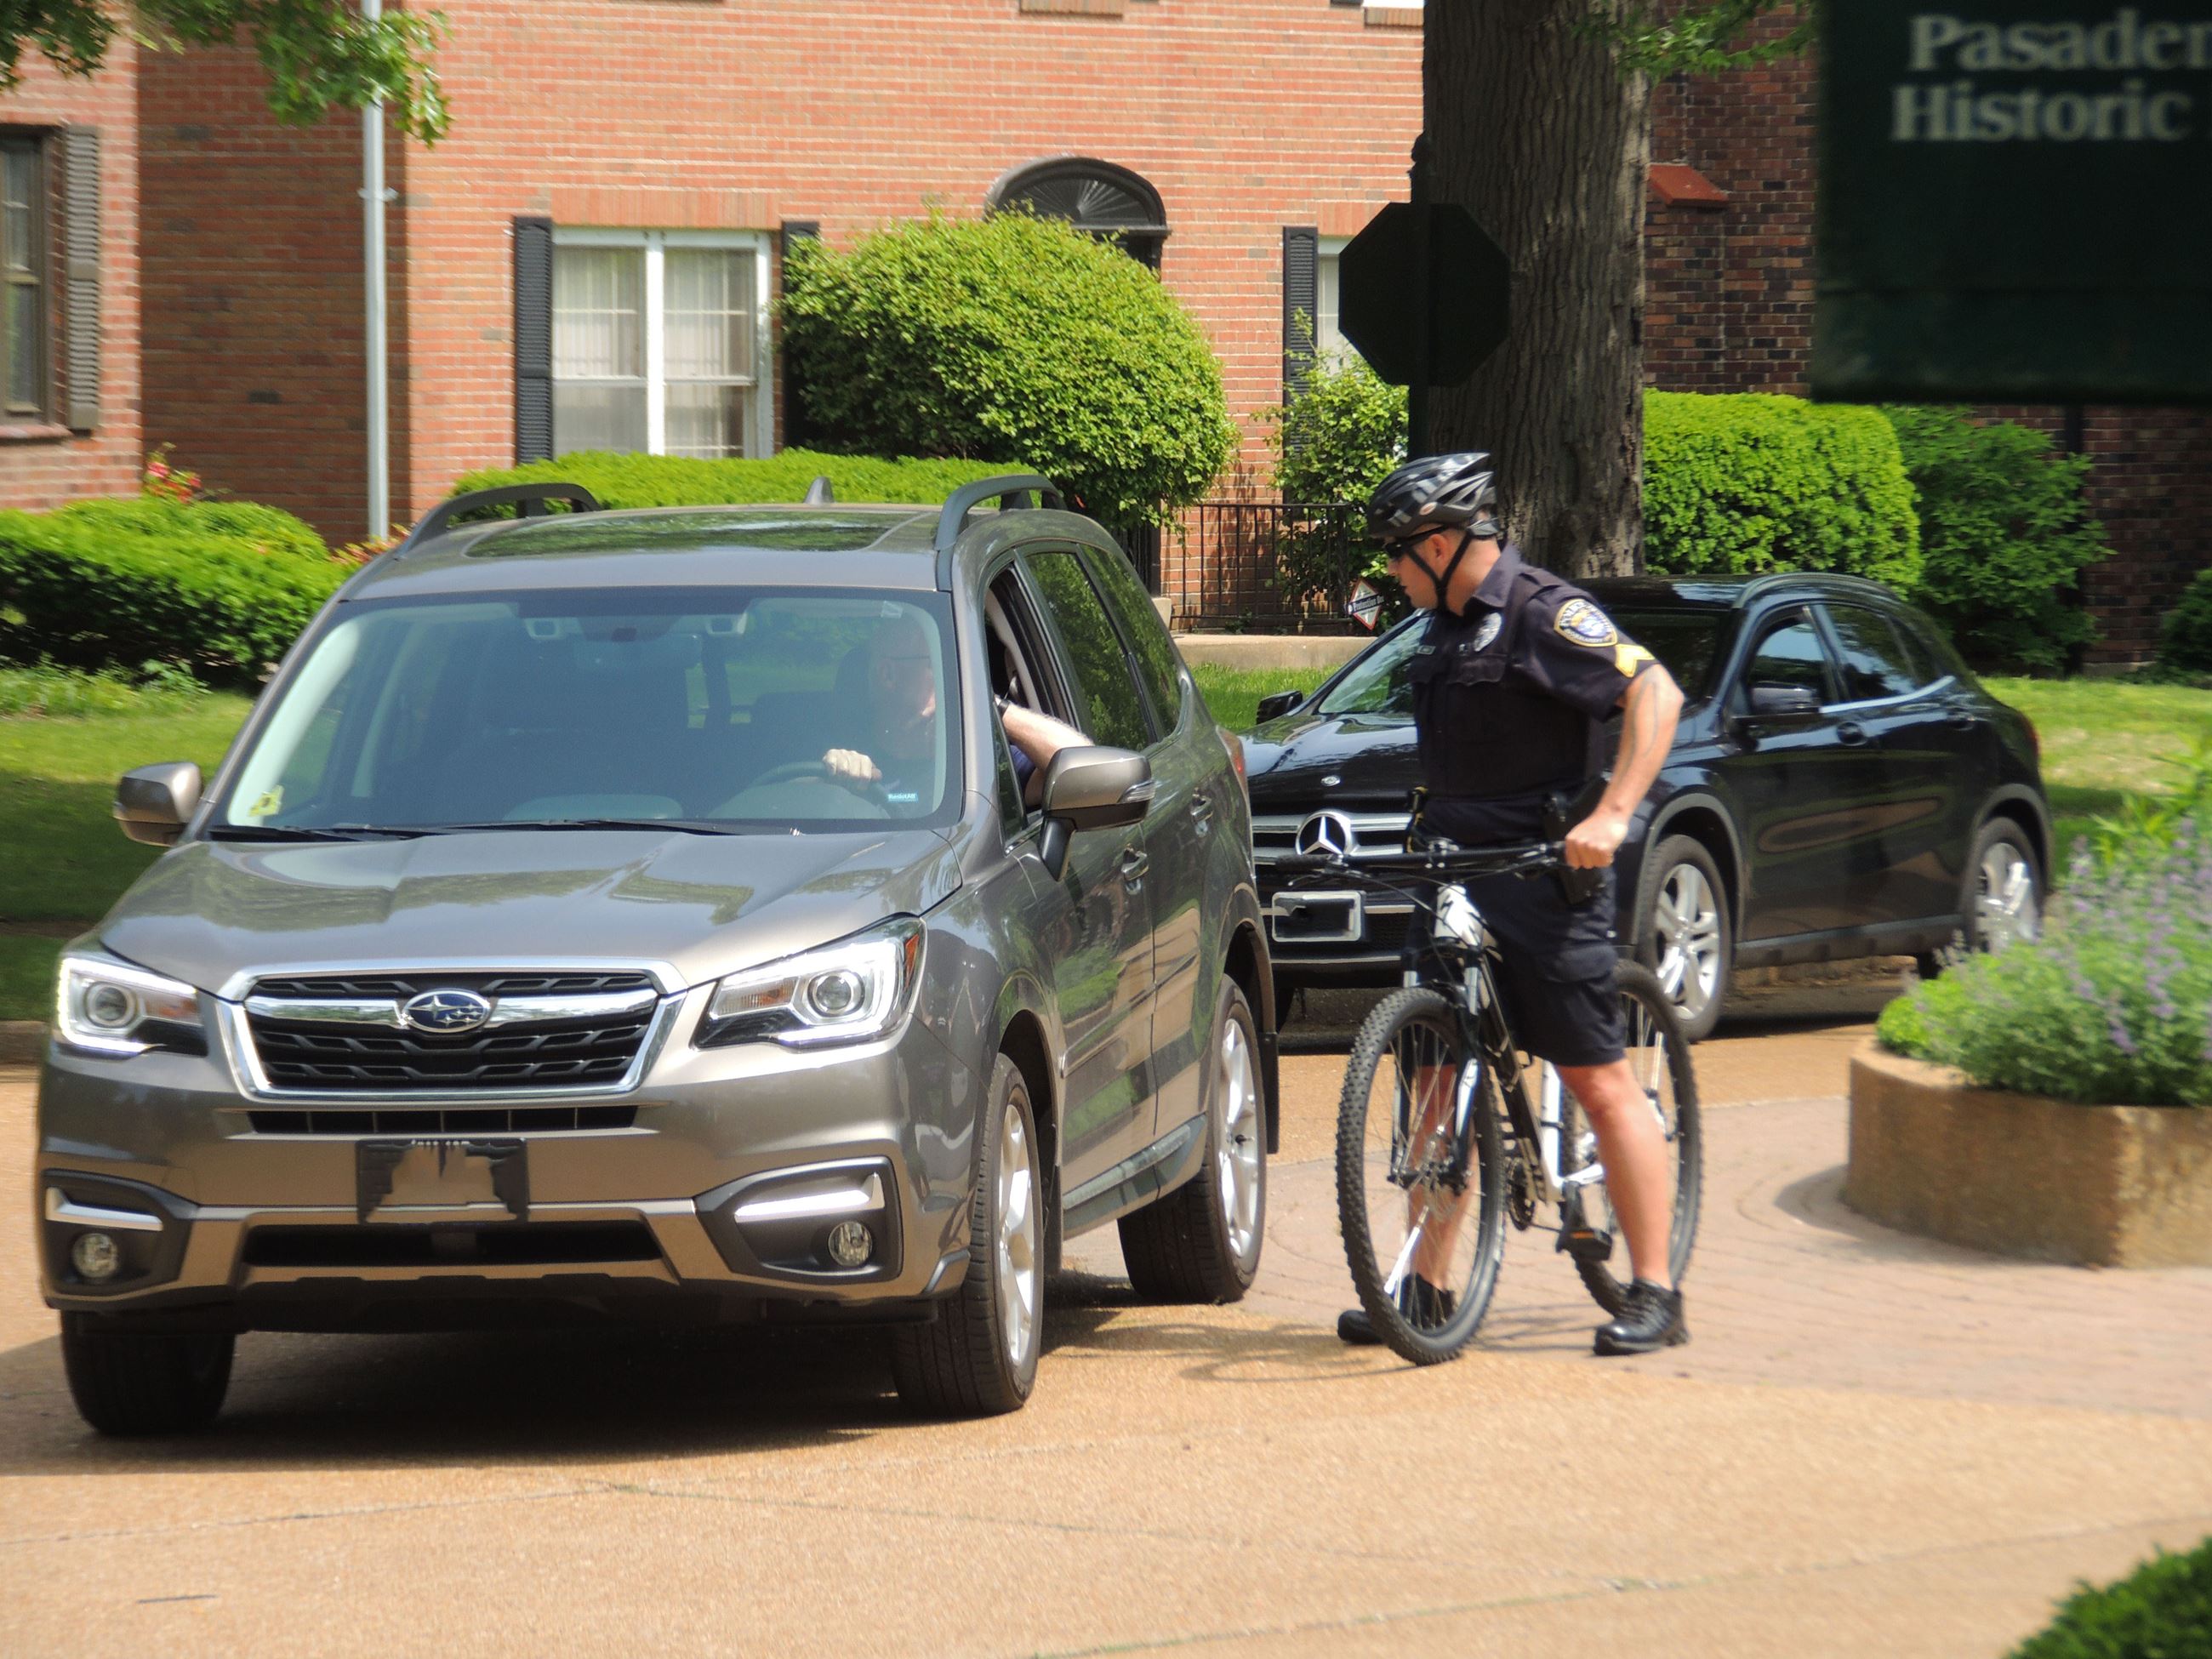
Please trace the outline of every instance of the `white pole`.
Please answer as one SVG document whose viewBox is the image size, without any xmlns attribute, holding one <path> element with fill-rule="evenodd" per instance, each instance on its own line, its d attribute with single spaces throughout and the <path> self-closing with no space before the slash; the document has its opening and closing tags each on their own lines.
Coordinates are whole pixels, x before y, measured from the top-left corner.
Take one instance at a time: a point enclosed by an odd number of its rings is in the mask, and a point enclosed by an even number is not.
<svg viewBox="0 0 2212 1659">
<path fill-rule="evenodd" d="M 383 538 L 391 530 L 386 351 L 386 213 L 384 114 L 380 100 L 363 110 L 364 205 L 368 535 L 373 538 Z M 362 15 L 372 22 L 381 16 L 381 0 L 362 0 Z"/>
</svg>

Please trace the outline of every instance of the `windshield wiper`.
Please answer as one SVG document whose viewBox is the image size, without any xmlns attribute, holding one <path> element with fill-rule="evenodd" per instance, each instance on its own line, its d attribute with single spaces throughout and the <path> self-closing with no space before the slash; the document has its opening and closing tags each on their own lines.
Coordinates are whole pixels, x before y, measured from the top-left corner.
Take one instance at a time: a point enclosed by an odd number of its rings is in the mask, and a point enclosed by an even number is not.
<svg viewBox="0 0 2212 1659">
<path fill-rule="evenodd" d="M 506 830 L 666 830 L 703 835 L 731 835 L 741 832 L 727 825 L 703 820 L 677 818 L 622 817 L 586 817 L 528 820 L 504 820 L 474 823 L 443 823 L 430 827 L 434 833 Z"/>
<path fill-rule="evenodd" d="M 391 838 L 411 838 L 435 832 L 433 828 L 349 824 L 311 827 L 270 825 L 214 825 L 207 832 L 210 839 L 228 841 L 346 842 Z"/>
</svg>

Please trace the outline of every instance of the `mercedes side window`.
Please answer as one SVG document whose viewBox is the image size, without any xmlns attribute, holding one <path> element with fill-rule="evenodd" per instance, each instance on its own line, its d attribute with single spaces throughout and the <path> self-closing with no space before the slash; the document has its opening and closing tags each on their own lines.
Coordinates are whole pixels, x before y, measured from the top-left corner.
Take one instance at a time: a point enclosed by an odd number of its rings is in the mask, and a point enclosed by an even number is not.
<svg viewBox="0 0 2212 1659">
<path fill-rule="evenodd" d="M 1908 696 L 1926 681 L 1915 670 L 1887 617 L 1858 605 L 1831 605 L 1826 607 L 1841 649 L 1842 702 L 1872 702 Z"/>
<path fill-rule="evenodd" d="M 1831 702 L 1826 653 L 1819 632 L 1809 617 L 1801 614 L 1778 626 L 1773 627 L 1759 640 L 1745 670 L 1742 680 L 1755 713 L 1761 700 L 1758 693 L 1763 690 L 1811 693 L 1815 708 Z"/>
<path fill-rule="evenodd" d="M 1061 641 L 1079 707 L 1075 722 L 1093 742 L 1141 752 L 1152 742 L 1140 696 L 1123 643 L 1073 550 L 1025 551 L 1024 562 Z"/>
</svg>

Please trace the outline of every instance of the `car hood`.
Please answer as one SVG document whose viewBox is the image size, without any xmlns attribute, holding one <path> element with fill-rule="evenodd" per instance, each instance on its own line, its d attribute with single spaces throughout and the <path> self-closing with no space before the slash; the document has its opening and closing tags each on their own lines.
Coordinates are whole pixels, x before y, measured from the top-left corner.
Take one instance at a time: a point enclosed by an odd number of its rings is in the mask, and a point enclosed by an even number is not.
<svg viewBox="0 0 2212 1659">
<path fill-rule="evenodd" d="M 1402 807 L 1419 777 L 1413 721 L 1402 717 L 1357 714 L 1317 716 L 1294 714 L 1262 725 L 1245 739 L 1246 764 L 1252 809 L 1256 813 L 1310 808 L 1325 795 L 1333 805 Z"/>
<path fill-rule="evenodd" d="M 930 830 L 910 829 L 847 835 L 702 835 L 651 830 L 501 831 L 325 845 L 191 842 L 166 854 L 125 896 L 98 932 L 106 947 L 125 959 L 213 992 L 252 970 L 632 960 L 658 965 L 678 984 L 692 984 L 840 938 L 897 914 L 923 914 L 959 886 L 958 858 L 946 838 Z"/>
</svg>

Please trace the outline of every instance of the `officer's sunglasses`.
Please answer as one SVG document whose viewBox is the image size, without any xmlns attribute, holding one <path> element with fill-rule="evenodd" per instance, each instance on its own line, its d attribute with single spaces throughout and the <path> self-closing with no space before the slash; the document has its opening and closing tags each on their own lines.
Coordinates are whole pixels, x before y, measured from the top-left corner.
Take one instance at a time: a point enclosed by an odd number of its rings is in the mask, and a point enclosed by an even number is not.
<svg viewBox="0 0 2212 1659">
<path fill-rule="evenodd" d="M 1408 536 L 1383 541 L 1381 544 L 1382 556 L 1386 562 L 1393 562 L 1410 556 L 1413 549 L 1435 532 L 1425 531 Z"/>
</svg>

